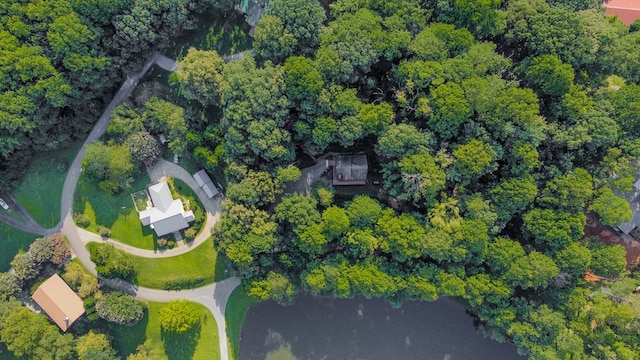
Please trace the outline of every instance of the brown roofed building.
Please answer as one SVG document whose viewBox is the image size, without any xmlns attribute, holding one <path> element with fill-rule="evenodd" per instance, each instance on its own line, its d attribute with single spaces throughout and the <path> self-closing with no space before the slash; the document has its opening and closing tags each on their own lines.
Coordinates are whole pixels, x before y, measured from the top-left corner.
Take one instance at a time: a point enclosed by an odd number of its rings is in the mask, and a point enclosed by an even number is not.
<svg viewBox="0 0 640 360">
<path fill-rule="evenodd" d="M 632 24 L 635 20 L 640 19 L 640 0 L 605 0 L 603 5 L 606 9 L 605 14 L 610 15 L 617 15 L 619 20 L 623 22 L 628 26 Z"/>
<path fill-rule="evenodd" d="M 336 155 L 330 163 L 333 168 L 333 185 L 366 185 L 367 181 L 368 165 L 366 154 L 344 154 L 342 155 Z"/>
<path fill-rule="evenodd" d="M 64 281 L 59 275 L 55 274 L 38 287 L 32 297 L 35 301 L 62 330 L 66 332 L 72 323 L 78 319 L 85 311 L 82 300 Z"/>
</svg>

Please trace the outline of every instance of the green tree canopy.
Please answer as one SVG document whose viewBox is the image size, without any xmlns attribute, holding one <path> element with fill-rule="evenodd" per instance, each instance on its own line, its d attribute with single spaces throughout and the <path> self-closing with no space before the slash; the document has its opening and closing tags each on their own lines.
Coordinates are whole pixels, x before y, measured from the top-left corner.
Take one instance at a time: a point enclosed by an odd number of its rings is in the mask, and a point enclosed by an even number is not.
<svg viewBox="0 0 640 360">
<path fill-rule="evenodd" d="M 174 300 L 169 302 L 160 309 L 160 323 L 162 328 L 170 332 L 180 333 L 185 333 L 200 321 L 200 312 L 195 304 L 186 300 Z"/>
</svg>

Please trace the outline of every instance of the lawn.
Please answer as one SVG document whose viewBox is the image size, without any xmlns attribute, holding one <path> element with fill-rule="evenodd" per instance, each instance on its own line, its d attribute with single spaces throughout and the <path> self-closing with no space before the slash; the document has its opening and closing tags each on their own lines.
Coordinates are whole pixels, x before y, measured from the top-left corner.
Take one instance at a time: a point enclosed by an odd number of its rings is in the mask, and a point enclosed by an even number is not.
<svg viewBox="0 0 640 360">
<path fill-rule="evenodd" d="M 219 359 L 219 344 L 217 326 L 212 314 L 203 305 L 197 304 L 198 309 L 202 312 L 200 324 L 183 335 L 165 332 L 161 329 L 158 313 L 165 303 L 147 302 L 147 311 L 142 320 L 132 327 L 128 327 L 110 324 L 111 331 L 114 336 L 114 347 L 123 358 L 134 352 L 138 345 L 148 341 L 154 360 L 159 359 L 177 360 L 188 359 L 200 360 Z"/>
<path fill-rule="evenodd" d="M 27 251 L 29 246 L 39 235 L 28 233 L 12 227 L 3 222 L 0 221 L 0 242 L 2 245 L 2 250 L 0 253 L 0 271 L 3 272 L 9 270 L 11 261 L 16 254 L 21 250 Z"/>
<path fill-rule="evenodd" d="M 201 245 L 185 254 L 177 256 L 165 258 L 147 258 L 132 256 L 133 261 L 136 272 L 136 283 L 140 286 L 158 289 L 170 289 L 199 287 L 222 279 L 223 273 L 220 269 L 221 265 L 218 264 L 218 255 L 213 246 L 213 240 L 211 237 Z"/>
<path fill-rule="evenodd" d="M 235 11 L 226 14 L 222 14 L 211 11 L 201 15 L 197 29 L 187 32 L 175 41 L 177 45 L 168 51 L 168 56 L 175 58 L 180 58 L 185 56 L 189 48 L 193 47 L 203 50 L 215 50 L 221 55 L 227 55 L 247 50 L 251 48 L 252 44 L 252 39 L 248 34 L 250 27 L 246 23 L 242 15 Z"/>
<path fill-rule="evenodd" d="M 98 226 L 104 226 L 111 230 L 111 238 L 138 248 L 150 250 L 156 250 L 160 248 L 157 243 L 157 237 L 151 228 L 147 226 L 143 226 L 139 219 L 139 214 L 135 208 L 133 200 L 129 191 L 124 192 L 110 196 L 99 188 L 97 183 L 86 177 L 81 176 L 75 196 L 74 213 L 83 213 L 91 222 L 87 229 L 94 232 L 98 233 Z M 179 179 L 174 179 L 175 189 L 172 196 L 190 200 L 196 219 L 192 225 L 197 232 L 205 222 L 205 215 L 203 207 L 192 189 Z M 147 187 L 150 181 L 147 173 L 145 172 L 137 176 L 131 187 L 131 192 L 137 193 Z M 143 210 L 142 204 L 139 200 L 138 204 Z M 169 240 L 173 239 L 172 235 Z"/>
<path fill-rule="evenodd" d="M 97 233 L 97 226 L 103 226 L 111 229 L 111 237 L 131 246 L 152 250 L 157 247 L 153 230 L 148 227 L 142 226 L 129 191 L 124 191 L 118 194 L 110 195 L 101 190 L 96 182 L 82 175 L 79 180 L 75 195 L 74 208 L 74 213 L 83 213 L 91 220 L 91 224 L 86 229 Z M 147 173 L 143 170 L 135 179 L 131 187 L 132 192 L 144 189 L 148 186 L 150 180 Z"/>
<path fill-rule="evenodd" d="M 60 220 L 60 215 L 61 199 L 63 184 L 69 167 L 75 157 L 83 142 L 82 140 L 78 140 L 64 149 L 48 152 L 37 153 L 32 160 L 22 182 L 12 193 L 18 201 L 40 225 L 46 228 L 54 227 Z"/>
<path fill-rule="evenodd" d="M 231 293 L 226 306 L 225 315 L 228 339 L 230 346 L 232 358 L 237 360 L 239 348 L 240 332 L 246 316 L 248 308 L 255 302 L 247 296 L 246 292 L 240 285 Z"/>
</svg>

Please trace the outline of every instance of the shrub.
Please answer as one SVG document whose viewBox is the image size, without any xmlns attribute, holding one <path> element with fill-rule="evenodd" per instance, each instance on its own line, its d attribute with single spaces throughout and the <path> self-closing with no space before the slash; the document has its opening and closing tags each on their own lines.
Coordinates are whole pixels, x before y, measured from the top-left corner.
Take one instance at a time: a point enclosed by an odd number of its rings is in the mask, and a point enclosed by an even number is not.
<svg viewBox="0 0 640 360">
<path fill-rule="evenodd" d="M 171 248 L 175 247 L 176 243 L 175 241 L 171 240 L 167 242 L 167 246 L 170 248 Z"/>
<path fill-rule="evenodd" d="M 184 333 L 193 327 L 199 321 L 200 317 L 199 311 L 195 304 L 185 300 L 173 300 L 168 303 L 164 307 L 160 309 L 160 317 L 159 315 L 161 326 L 167 331 L 179 333 Z"/>
<path fill-rule="evenodd" d="M 163 247 L 167 245 L 168 240 L 165 238 L 158 238 L 157 241 L 157 243 L 159 247 Z"/>
<path fill-rule="evenodd" d="M 54 265 L 59 265 L 66 261 L 71 255 L 70 249 L 63 236 L 60 232 L 49 237 L 50 242 L 53 247 L 53 252 L 52 256 L 50 260 Z"/>
<path fill-rule="evenodd" d="M 130 279 L 135 275 L 135 271 L 133 267 L 133 262 L 130 255 L 122 251 L 117 249 L 112 244 L 91 244 L 90 249 L 90 258 L 96 265 L 96 271 L 101 275 L 107 278 L 114 278 L 118 277 L 124 279 Z"/>
<path fill-rule="evenodd" d="M 97 312 L 100 317 L 108 321 L 127 326 L 132 326 L 140 320 L 144 314 L 144 306 L 132 296 L 121 292 L 111 292 L 101 297 L 96 303 L 95 307 Z"/>
<path fill-rule="evenodd" d="M 184 231 L 185 240 L 188 242 L 190 242 L 194 240 L 196 235 L 196 230 L 193 228 L 189 228 Z"/>
<path fill-rule="evenodd" d="M 76 213 L 74 216 L 74 222 L 78 225 L 84 228 L 88 227 L 90 225 L 91 221 L 89 217 L 84 214 L 80 213 Z"/>
<path fill-rule="evenodd" d="M 103 238 L 108 238 L 111 236 L 111 232 L 109 228 L 102 226 L 98 226 L 98 234 Z"/>
<path fill-rule="evenodd" d="M 180 279 L 167 281 L 163 283 L 162 288 L 165 290 L 176 290 L 191 289 L 201 287 L 205 285 L 206 281 L 202 278 L 195 279 Z"/>
<path fill-rule="evenodd" d="M 50 239 L 46 238 L 37 238 L 29 247 L 29 253 L 33 261 L 36 265 L 40 265 L 45 262 L 50 260 L 52 258 L 54 249 Z"/>
<path fill-rule="evenodd" d="M 0 301 L 4 301 L 6 300 L 20 290 L 19 284 L 16 277 L 13 273 L 5 272 L 0 274 Z"/>
<path fill-rule="evenodd" d="M 35 277 L 38 273 L 38 269 L 36 265 L 32 259 L 29 253 L 22 253 L 16 255 L 13 259 L 10 264 L 14 271 L 14 274 L 17 280 L 21 283 L 25 281 Z"/>
</svg>

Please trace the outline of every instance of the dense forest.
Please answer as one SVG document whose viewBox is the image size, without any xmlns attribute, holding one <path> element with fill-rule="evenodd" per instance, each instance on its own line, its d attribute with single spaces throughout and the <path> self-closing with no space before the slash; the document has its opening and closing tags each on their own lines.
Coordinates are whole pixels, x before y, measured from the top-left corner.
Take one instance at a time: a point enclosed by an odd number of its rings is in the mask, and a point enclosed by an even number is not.
<svg viewBox="0 0 640 360">
<path fill-rule="evenodd" d="M 618 194 L 630 190 L 638 172 L 640 103 L 640 24 L 628 27 L 614 18 L 605 16 L 598 2 L 523 0 L 499 1 L 339 0 L 324 8 L 317 0 L 273 0 L 255 30 L 254 51 L 239 61 L 223 65 L 215 53 L 193 50 L 183 60 L 174 81 L 181 95 L 207 112 L 223 111 L 191 138 L 189 147 L 210 170 L 223 169 L 229 181 L 223 216 L 213 232 L 216 245 L 244 281 L 245 290 L 255 298 L 290 302 L 298 291 L 341 297 L 381 297 L 397 305 L 409 300 L 431 301 L 442 295 L 457 298 L 476 314 L 487 334 L 499 340 L 508 340 L 533 359 L 634 359 L 640 357 L 640 308 L 634 296 L 635 274 L 625 270 L 625 249 L 582 238 L 587 214 L 607 225 L 631 220 L 631 208 Z M 384 192 L 399 201 L 399 211 L 374 198 L 362 195 L 347 199 L 335 196 L 331 187 L 318 184 L 309 195 L 283 193 L 284 183 L 301 175 L 292 164 L 303 157 L 314 157 L 330 152 L 365 152 L 381 174 Z M 583 279 L 586 271 L 618 281 L 607 292 Z"/>
<path fill-rule="evenodd" d="M 227 5 L 215 0 L 52 0 L 12 0 L 0 2 L 0 173 L 0 188 L 10 189 L 19 182 L 29 160 L 35 152 L 52 150 L 67 146 L 76 137 L 81 137 L 88 132 L 110 99 L 111 94 L 128 72 L 139 67 L 145 56 L 152 48 L 162 49 L 171 45 L 171 41 L 184 30 L 194 28 L 196 15 L 210 7 Z"/>
<path fill-rule="evenodd" d="M 626 270 L 625 249 L 582 238 L 588 214 L 609 226 L 631 219 L 631 210 L 620 194 L 631 189 L 638 172 L 640 148 L 640 22 L 628 26 L 604 14 L 599 1 L 555 0 L 338 0 L 329 4 L 315 0 L 272 0 L 255 30 L 254 49 L 241 60 L 225 63 L 215 51 L 190 49 L 171 78 L 175 93 L 170 99 L 154 98 L 137 109 L 127 105 L 117 110 L 110 131 L 113 143 L 93 145 L 93 155 L 106 161 L 122 149 L 142 163 L 158 154 L 157 144 L 135 155 L 133 144 L 149 144 L 158 132 L 168 133 L 171 150 L 188 151 L 210 172 L 224 172 L 228 185 L 222 218 L 214 230 L 215 244 L 253 298 L 291 302 L 298 291 L 341 297 L 383 297 L 396 306 L 410 300 L 433 301 L 439 296 L 453 297 L 464 303 L 478 318 L 486 334 L 500 341 L 511 341 L 533 359 L 635 359 L 640 357 L 640 301 L 632 293 L 637 284 L 635 269 Z M 14 184 L 31 153 L 67 145 L 71 137 L 88 131 L 113 87 L 153 46 L 166 46 L 175 35 L 193 26 L 195 15 L 210 6 L 230 10 L 235 1 L 139 0 L 106 1 L 94 0 L 23 1 L 0 5 L 1 26 L 0 169 L 9 176 L 0 178 L 2 188 Z M 333 152 L 366 152 L 386 194 L 379 199 L 364 195 L 346 199 L 329 186 L 316 183 L 310 194 L 284 193 L 286 184 L 301 177 L 302 160 Z M 107 191 L 117 191 L 127 185 L 104 165 L 95 171 Z M 607 289 L 584 280 L 587 271 L 609 280 Z M 398 201 L 393 209 L 388 198 Z"/>
</svg>

